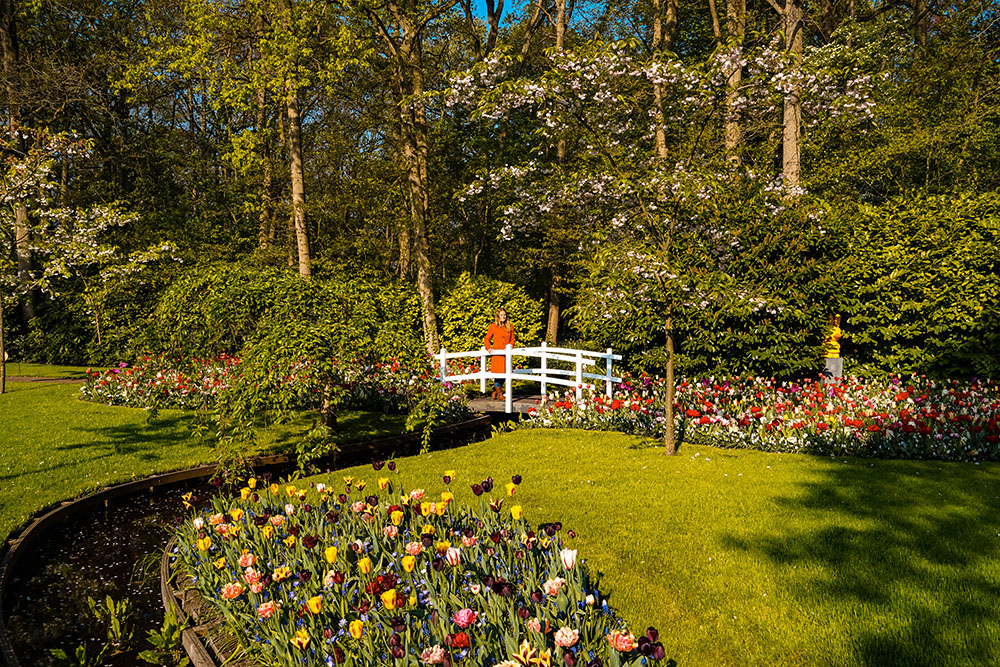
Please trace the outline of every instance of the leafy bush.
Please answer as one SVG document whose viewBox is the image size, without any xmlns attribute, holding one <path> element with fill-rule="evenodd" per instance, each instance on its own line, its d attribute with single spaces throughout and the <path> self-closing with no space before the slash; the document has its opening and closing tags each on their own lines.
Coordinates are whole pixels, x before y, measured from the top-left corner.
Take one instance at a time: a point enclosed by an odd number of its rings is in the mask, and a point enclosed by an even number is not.
<svg viewBox="0 0 1000 667">
<path fill-rule="evenodd" d="M 854 373 L 925 373 L 940 377 L 1000 377 L 1000 195 L 990 193 L 981 195 L 910 197 L 896 199 L 882 206 L 862 206 L 839 213 L 853 221 L 850 261 L 846 262 L 843 280 L 852 287 L 850 298 L 846 300 L 845 355 Z"/>
<path fill-rule="evenodd" d="M 480 350 L 487 328 L 494 320 L 495 311 L 500 308 L 505 309 L 514 328 L 517 346 L 529 346 L 539 344 L 543 310 L 541 302 L 533 299 L 519 286 L 482 276 L 473 276 L 466 272 L 461 275 L 455 285 L 440 301 L 437 312 L 442 330 L 442 347 L 454 351 Z"/>
<path fill-rule="evenodd" d="M 479 507 L 468 507 L 452 502 L 455 471 L 444 471 L 445 490 L 437 497 L 404 487 L 392 461 L 372 481 L 345 477 L 334 486 L 261 485 L 251 478 L 236 497 L 216 497 L 179 525 L 177 559 L 205 600 L 219 610 L 233 636 L 239 638 L 252 660 L 270 664 L 320 666 L 459 664 L 471 667 L 596 664 L 626 667 L 658 664 L 666 655 L 654 629 L 637 639 L 610 607 L 565 539 L 561 523 L 531 524 L 516 501 L 520 476 L 495 490 L 492 478 L 473 484 Z"/>
</svg>

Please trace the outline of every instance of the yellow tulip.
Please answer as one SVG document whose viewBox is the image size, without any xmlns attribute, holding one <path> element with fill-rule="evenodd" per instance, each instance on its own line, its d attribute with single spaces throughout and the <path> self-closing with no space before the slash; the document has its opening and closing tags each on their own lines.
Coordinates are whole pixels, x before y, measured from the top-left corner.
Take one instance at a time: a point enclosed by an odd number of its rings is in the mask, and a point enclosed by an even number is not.
<svg viewBox="0 0 1000 667">
<path fill-rule="evenodd" d="M 242 526 L 239 524 L 230 524 L 227 533 L 227 537 L 235 537 L 240 531 Z"/>
<path fill-rule="evenodd" d="M 352 476 L 346 476 L 343 478 L 345 485 L 349 486 L 353 483 L 354 479 Z"/>
<path fill-rule="evenodd" d="M 235 508 L 230 511 L 230 515 L 234 521 L 240 521 L 244 514 L 243 510 L 239 508 Z"/>
<path fill-rule="evenodd" d="M 408 597 L 408 602 L 409 606 L 415 606 L 417 603 L 417 598 L 416 594 L 411 594 L 409 598 Z"/>
<path fill-rule="evenodd" d="M 290 641 L 295 646 L 300 649 L 305 649 L 310 642 L 310 638 L 307 632 L 303 629 L 299 629 Z"/>
<path fill-rule="evenodd" d="M 518 505 L 511 506 L 511 512 L 512 518 L 516 520 L 520 520 L 522 516 L 522 506 Z"/>
<path fill-rule="evenodd" d="M 447 504 L 443 503 L 439 503 L 434 506 L 434 510 L 438 516 L 443 516 L 447 509 Z"/>
<path fill-rule="evenodd" d="M 240 491 L 241 500 L 245 501 L 249 499 L 252 491 L 249 487 L 243 487 Z"/>
<path fill-rule="evenodd" d="M 315 596 L 307 599 L 306 605 L 309 611 L 313 614 L 319 614 L 322 608 L 322 600 L 321 596 Z"/>
<path fill-rule="evenodd" d="M 435 549 L 439 555 L 443 556 L 451 546 L 450 542 L 444 541 L 435 543 Z"/>
<path fill-rule="evenodd" d="M 384 491 L 388 488 L 389 478 L 381 477 L 377 479 L 379 489 Z"/>
<path fill-rule="evenodd" d="M 426 501 L 420 503 L 420 511 L 421 515 L 426 517 L 431 511 L 431 503 Z"/>
<path fill-rule="evenodd" d="M 401 523 L 404 516 L 403 512 L 399 510 L 394 510 L 390 515 L 391 520 L 394 525 L 399 526 Z"/>
<path fill-rule="evenodd" d="M 453 482 L 456 478 L 456 474 L 454 470 L 445 470 L 444 472 L 444 476 L 450 477 Z"/>
<path fill-rule="evenodd" d="M 271 495 L 278 495 L 280 488 L 279 484 L 275 483 L 272 483 L 269 488 Z"/>
<path fill-rule="evenodd" d="M 395 589 L 389 589 L 381 594 L 381 599 L 383 603 L 387 610 L 391 611 L 395 609 L 396 605 L 396 593 Z"/>
<path fill-rule="evenodd" d="M 422 529 L 421 533 L 424 535 L 433 535 L 435 531 L 433 524 L 425 524 Z"/>
<path fill-rule="evenodd" d="M 190 501 L 192 500 L 193 496 L 193 492 L 189 492 L 182 495 L 183 505 L 186 509 L 193 509 L 193 505 Z"/>
<path fill-rule="evenodd" d="M 355 484 L 355 486 L 359 491 L 364 489 L 366 485 L 366 481 L 362 480 L 358 480 Z"/>
<path fill-rule="evenodd" d="M 401 562 L 403 568 L 405 572 L 409 573 L 414 571 L 416 560 L 415 556 L 409 555 L 406 556 L 402 557 Z"/>
<path fill-rule="evenodd" d="M 255 489 L 257 484 L 257 482 L 256 478 L 250 478 L 247 482 L 247 486 L 251 489 Z"/>
<path fill-rule="evenodd" d="M 219 570 L 223 569 L 226 565 L 226 560 L 223 556 L 213 562 L 214 567 Z"/>
<path fill-rule="evenodd" d="M 357 563 L 358 568 L 361 573 L 366 574 L 370 573 L 372 570 L 372 562 L 369 557 L 364 557 L 359 559 Z"/>
<path fill-rule="evenodd" d="M 349 626 L 349 630 L 352 637 L 356 639 L 360 639 L 363 633 L 364 622 L 360 620 L 355 620 L 350 622 Z"/>
<path fill-rule="evenodd" d="M 441 502 L 446 505 L 452 502 L 454 497 L 452 492 L 445 491 L 441 493 Z"/>
<path fill-rule="evenodd" d="M 271 539 L 273 535 L 273 527 L 269 525 L 262 527 L 261 534 L 264 539 Z"/>
<path fill-rule="evenodd" d="M 286 546 L 286 547 L 290 548 L 294 546 L 296 540 L 294 535 L 288 535 L 283 541 Z"/>
<path fill-rule="evenodd" d="M 297 488 L 293 485 L 287 485 L 285 488 L 286 493 L 288 498 L 293 498 L 296 493 Z"/>
<path fill-rule="evenodd" d="M 272 576 L 274 582 L 279 582 L 290 577 L 291 573 L 290 569 L 286 566 L 280 566 L 273 571 Z"/>
<path fill-rule="evenodd" d="M 202 551 L 208 551 L 211 545 L 211 538 L 207 536 L 206 537 L 197 539 L 197 548 Z"/>
<path fill-rule="evenodd" d="M 508 482 L 505 486 L 508 496 L 514 495 L 517 485 L 512 482 Z"/>
<path fill-rule="evenodd" d="M 335 546 L 329 546 L 324 550 L 324 554 L 327 562 L 331 564 L 336 562 L 338 554 L 338 548 Z"/>
</svg>

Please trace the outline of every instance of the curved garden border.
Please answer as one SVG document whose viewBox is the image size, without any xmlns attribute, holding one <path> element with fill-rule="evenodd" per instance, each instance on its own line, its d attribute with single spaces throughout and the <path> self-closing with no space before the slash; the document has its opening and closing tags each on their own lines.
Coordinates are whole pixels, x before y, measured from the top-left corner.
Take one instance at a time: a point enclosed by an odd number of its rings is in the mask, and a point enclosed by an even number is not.
<svg viewBox="0 0 1000 667">
<path fill-rule="evenodd" d="M 9 640 L 4 618 L 4 593 L 12 571 L 31 545 L 49 529 L 68 520 L 81 512 L 108 505 L 111 500 L 211 476 L 217 468 L 217 464 L 209 464 L 183 470 L 158 474 L 144 479 L 109 486 L 82 498 L 61 502 L 38 513 L 22 531 L 7 539 L 7 550 L 0 565 L 0 654 L 6 667 L 22 667 Z M 337 453 L 319 459 L 314 463 L 335 465 L 343 459 L 349 460 L 420 448 L 422 433 L 418 432 L 343 445 Z M 468 420 L 432 429 L 431 439 L 440 447 L 443 443 L 445 448 L 467 443 L 489 435 L 492 427 L 491 416 L 481 414 Z M 279 454 L 254 458 L 252 465 L 256 468 L 265 470 L 294 463 L 295 455 Z M 196 666 L 212 666 L 214 662 L 195 662 Z M 185 647 L 191 656 L 192 650 L 185 639 Z M 161 594 L 167 584 L 161 581 Z M 164 597 L 165 606 L 170 602 Z"/>
</svg>

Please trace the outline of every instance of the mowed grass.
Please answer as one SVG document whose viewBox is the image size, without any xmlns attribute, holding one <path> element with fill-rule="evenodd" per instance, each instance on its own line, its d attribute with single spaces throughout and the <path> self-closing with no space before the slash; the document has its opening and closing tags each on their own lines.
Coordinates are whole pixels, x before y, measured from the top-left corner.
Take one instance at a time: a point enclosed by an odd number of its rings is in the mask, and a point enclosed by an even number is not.
<svg viewBox="0 0 1000 667">
<path fill-rule="evenodd" d="M 586 431 L 520 431 L 465 447 L 400 460 L 401 483 L 440 492 L 444 469 L 455 469 L 457 501 L 473 503 L 469 484 L 491 475 L 500 487 L 516 472 L 525 478 L 515 497 L 531 523 L 559 521 L 578 532 L 571 545 L 603 579 L 601 587 L 636 632 L 656 625 L 669 655 L 683 667 L 707 665 L 984 665 L 1000 663 L 1000 466 L 823 458 L 684 446 L 674 458 L 629 436 Z M 369 465 L 345 472 L 373 480 L 376 476 Z M 339 475 L 317 477 L 339 482 Z"/>
<path fill-rule="evenodd" d="M 25 363 L 8 361 L 5 366 L 7 376 L 34 377 L 82 380 L 86 378 L 86 367 L 51 365 L 47 364 Z M 95 371 L 104 369 L 95 367 Z"/>
<path fill-rule="evenodd" d="M 154 421 L 147 423 L 146 412 L 141 409 L 114 407 L 77 400 L 79 385 L 40 383 L 8 383 L 7 393 L 0 395 L 0 538 L 23 524 L 36 512 L 56 502 L 74 498 L 107 485 L 147 476 L 154 473 L 186 468 L 214 461 L 213 440 L 193 436 L 190 413 L 164 410 Z M 339 437 L 344 441 L 378 438 L 402 432 L 406 417 L 346 412 L 339 416 Z M 294 441 L 312 426 L 311 418 L 304 416 L 291 423 L 262 430 L 259 435 L 259 452 L 266 453 L 283 448 L 294 449 Z"/>
</svg>

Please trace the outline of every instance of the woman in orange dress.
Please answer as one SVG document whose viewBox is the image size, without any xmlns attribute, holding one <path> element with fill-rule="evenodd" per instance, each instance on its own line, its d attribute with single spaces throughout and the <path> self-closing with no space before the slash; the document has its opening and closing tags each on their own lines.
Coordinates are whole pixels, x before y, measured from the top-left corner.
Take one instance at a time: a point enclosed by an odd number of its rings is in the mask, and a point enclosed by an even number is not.
<svg viewBox="0 0 1000 667">
<path fill-rule="evenodd" d="M 506 372 L 504 354 L 494 354 L 495 350 L 503 351 L 508 344 L 512 346 L 515 344 L 515 337 L 512 325 L 508 318 L 505 310 L 501 308 L 496 311 L 494 323 L 490 325 L 484 338 L 483 346 L 492 355 L 490 365 L 490 373 L 499 374 Z M 494 379 L 495 386 L 492 396 L 493 400 L 504 400 L 503 385 L 499 378 Z"/>
</svg>

